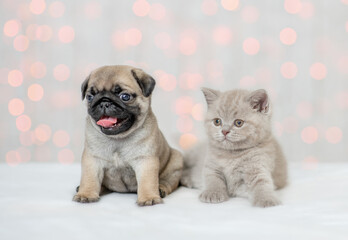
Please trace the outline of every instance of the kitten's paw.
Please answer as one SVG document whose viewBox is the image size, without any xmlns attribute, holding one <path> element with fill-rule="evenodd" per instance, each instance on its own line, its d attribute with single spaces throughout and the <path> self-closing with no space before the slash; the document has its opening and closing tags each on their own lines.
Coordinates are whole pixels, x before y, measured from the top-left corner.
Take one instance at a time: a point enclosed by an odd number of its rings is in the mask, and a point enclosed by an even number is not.
<svg viewBox="0 0 348 240">
<path fill-rule="evenodd" d="M 271 197 L 267 198 L 259 198 L 255 199 L 253 203 L 255 207 L 256 206 L 265 208 L 267 207 L 271 207 L 279 205 L 281 205 L 281 201 L 278 198 L 274 197 Z"/>
<path fill-rule="evenodd" d="M 220 203 L 228 200 L 229 198 L 227 194 L 223 192 L 219 191 L 214 191 L 206 190 L 200 194 L 199 198 L 202 202 L 209 203 Z"/>
<path fill-rule="evenodd" d="M 191 177 L 187 176 L 182 176 L 182 178 L 180 180 L 180 184 L 185 187 L 190 188 L 194 188 L 194 185 L 192 180 Z"/>
<path fill-rule="evenodd" d="M 163 203 L 163 200 L 158 196 L 153 196 L 155 197 L 142 198 L 138 198 L 137 203 L 140 206 L 151 206 L 157 204 Z"/>
<path fill-rule="evenodd" d="M 97 195 L 90 195 L 79 193 L 78 193 L 73 197 L 73 201 L 79 202 L 82 203 L 90 203 L 99 201 L 100 197 Z"/>
</svg>

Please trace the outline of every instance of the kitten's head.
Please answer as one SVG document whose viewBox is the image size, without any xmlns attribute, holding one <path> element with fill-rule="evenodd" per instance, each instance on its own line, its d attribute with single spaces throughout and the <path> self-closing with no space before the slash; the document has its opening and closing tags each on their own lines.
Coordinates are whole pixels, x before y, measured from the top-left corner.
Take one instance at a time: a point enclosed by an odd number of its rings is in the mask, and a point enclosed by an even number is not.
<svg viewBox="0 0 348 240">
<path fill-rule="evenodd" d="M 246 90 L 235 90 L 224 92 L 206 88 L 202 88 L 206 101 L 208 105 L 208 109 L 205 121 L 205 126 L 208 136 L 210 144 L 216 147 L 228 150 L 236 150 L 249 148 L 257 145 L 262 142 L 265 138 L 269 137 L 271 133 L 271 112 L 269 98 L 266 91 L 262 89 L 251 92 Z"/>
</svg>

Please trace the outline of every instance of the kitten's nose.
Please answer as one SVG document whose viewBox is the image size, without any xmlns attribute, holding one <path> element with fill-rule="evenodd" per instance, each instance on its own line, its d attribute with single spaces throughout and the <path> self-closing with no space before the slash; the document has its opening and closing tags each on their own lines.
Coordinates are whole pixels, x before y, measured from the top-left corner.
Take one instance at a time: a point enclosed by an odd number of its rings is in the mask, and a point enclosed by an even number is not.
<svg viewBox="0 0 348 240">
<path fill-rule="evenodd" d="M 223 135 L 225 136 L 229 133 L 231 132 L 227 130 L 222 130 Z"/>
</svg>

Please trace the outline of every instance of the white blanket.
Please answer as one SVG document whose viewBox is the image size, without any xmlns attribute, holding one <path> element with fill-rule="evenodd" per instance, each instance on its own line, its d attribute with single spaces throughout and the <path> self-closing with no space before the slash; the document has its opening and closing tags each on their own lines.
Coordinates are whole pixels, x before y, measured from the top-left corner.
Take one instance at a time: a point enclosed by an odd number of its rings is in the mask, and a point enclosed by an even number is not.
<svg viewBox="0 0 348 240">
<path fill-rule="evenodd" d="M 66 166 L 54 164 L 37 164 L 31 163 L 14 167 L 10 167 L 4 164 L 0 164 L 0 240 L 18 239 L 53 240 L 81 239 L 85 240 L 130 239 L 209 239 L 213 240 L 226 239 L 317 239 L 348 239 L 348 164 L 319 164 L 312 169 L 305 169 L 300 165 L 290 165 L 290 185 L 278 193 L 283 202 L 282 206 L 264 209 L 251 206 L 247 199 L 239 198 L 231 199 L 227 202 L 218 204 L 209 204 L 201 203 L 198 199 L 199 191 L 181 187 L 176 191 L 164 199 L 164 204 L 148 207 L 139 207 L 135 204 L 136 200 L 136 194 L 128 194 L 112 193 L 102 197 L 98 203 L 85 204 L 77 203 L 71 200 L 75 192 L 75 187 L 79 184 L 80 172 L 80 165 L 74 165 Z"/>
</svg>

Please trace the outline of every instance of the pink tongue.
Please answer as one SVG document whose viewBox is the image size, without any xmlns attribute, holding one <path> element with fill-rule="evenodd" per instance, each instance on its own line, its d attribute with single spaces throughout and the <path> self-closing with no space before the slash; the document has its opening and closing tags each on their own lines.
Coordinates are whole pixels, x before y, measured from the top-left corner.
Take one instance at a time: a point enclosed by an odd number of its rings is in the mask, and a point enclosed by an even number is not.
<svg viewBox="0 0 348 240">
<path fill-rule="evenodd" d="M 117 118 L 111 117 L 102 117 L 97 123 L 97 125 L 99 125 L 105 128 L 109 128 L 113 126 L 113 125 L 117 123 Z"/>
</svg>

